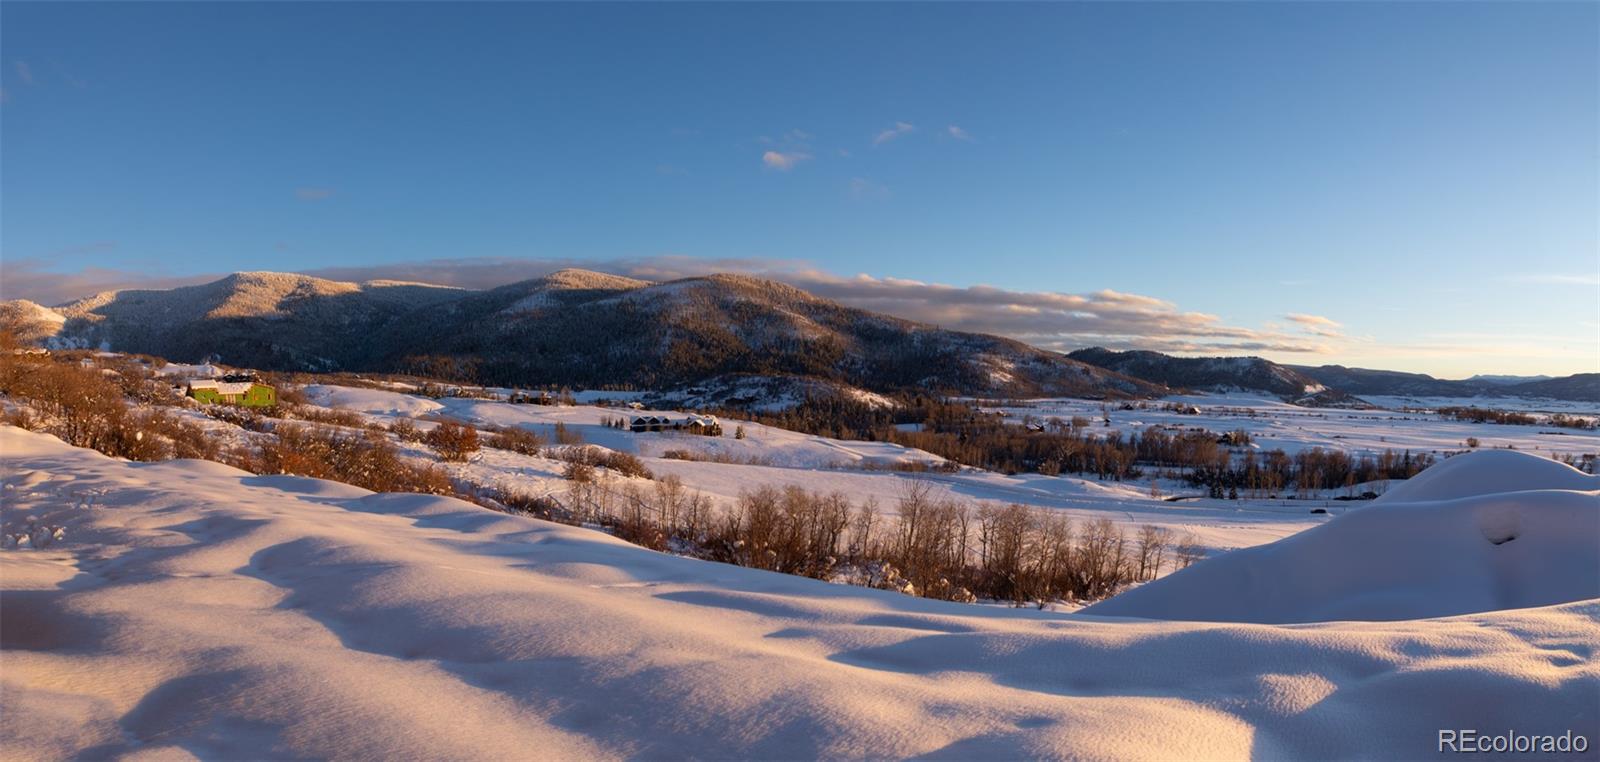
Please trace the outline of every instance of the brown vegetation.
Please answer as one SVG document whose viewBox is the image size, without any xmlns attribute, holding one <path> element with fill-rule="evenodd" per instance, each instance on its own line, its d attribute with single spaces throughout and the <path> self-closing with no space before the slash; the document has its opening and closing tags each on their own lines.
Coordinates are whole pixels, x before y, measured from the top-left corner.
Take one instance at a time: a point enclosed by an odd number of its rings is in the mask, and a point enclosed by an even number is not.
<svg viewBox="0 0 1600 762">
<path fill-rule="evenodd" d="M 533 432 L 524 428 L 507 426 L 495 428 L 485 443 L 490 447 L 529 456 L 537 457 L 544 444 L 544 440 Z"/>
<path fill-rule="evenodd" d="M 439 423 L 423 437 L 423 443 L 434 449 L 441 459 L 448 461 L 463 462 L 480 449 L 479 438 L 476 429 L 470 426 L 456 421 L 444 420 Z"/>
</svg>

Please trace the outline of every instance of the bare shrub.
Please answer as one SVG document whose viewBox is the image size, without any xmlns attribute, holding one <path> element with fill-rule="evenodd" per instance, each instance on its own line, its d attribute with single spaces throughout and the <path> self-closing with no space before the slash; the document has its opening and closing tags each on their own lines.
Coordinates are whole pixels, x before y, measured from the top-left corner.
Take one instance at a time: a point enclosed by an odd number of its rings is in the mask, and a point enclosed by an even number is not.
<svg viewBox="0 0 1600 762">
<path fill-rule="evenodd" d="M 323 427 L 282 424 L 276 428 L 276 436 L 263 445 L 250 470 L 269 474 L 290 474 L 335 480 L 380 492 L 417 492 L 433 494 L 448 494 L 452 491 L 448 477 L 437 467 L 414 464 L 401 458 L 395 447 L 380 435 L 370 431 L 348 432 Z"/>
<path fill-rule="evenodd" d="M 774 461 L 771 456 L 751 454 L 739 454 L 719 452 L 715 453 L 703 453 L 690 450 L 676 448 L 667 450 L 661 454 L 661 458 L 694 462 L 708 462 L 724 464 L 769 466 L 773 465 Z"/>
<path fill-rule="evenodd" d="M 476 429 L 460 423 L 446 420 L 438 424 L 424 436 L 423 442 L 435 450 L 441 459 L 448 461 L 466 461 L 471 455 L 479 450 L 479 438 Z"/>
<path fill-rule="evenodd" d="M 552 457 L 567 462 L 569 475 L 574 464 L 592 468 L 601 467 L 620 475 L 650 479 L 654 477 L 646 466 L 634 455 L 593 446 L 564 447 L 553 452 Z"/>
<path fill-rule="evenodd" d="M 499 427 L 493 431 L 486 443 L 489 447 L 518 453 L 524 455 L 537 457 L 545 441 L 535 433 L 527 429 L 518 427 Z"/>
<path fill-rule="evenodd" d="M 399 418 L 389 423 L 388 430 L 401 440 L 406 442 L 417 443 L 422 442 L 425 435 L 410 418 Z"/>
<path fill-rule="evenodd" d="M 161 459 L 174 458 L 217 460 L 221 451 L 220 442 L 196 422 L 185 420 L 164 411 L 154 410 L 141 412 L 135 416 L 134 424 L 139 432 L 162 444 Z"/>
<path fill-rule="evenodd" d="M 595 471 L 593 465 L 580 461 L 574 460 L 568 461 L 563 471 L 563 477 L 570 481 L 585 483 L 593 481 Z"/>
</svg>

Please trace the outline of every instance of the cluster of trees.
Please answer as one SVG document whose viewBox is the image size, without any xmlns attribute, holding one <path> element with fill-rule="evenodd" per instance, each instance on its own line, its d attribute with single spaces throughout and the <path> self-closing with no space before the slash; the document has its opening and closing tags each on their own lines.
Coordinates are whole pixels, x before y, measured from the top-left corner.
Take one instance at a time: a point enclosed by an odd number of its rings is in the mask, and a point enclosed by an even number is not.
<svg viewBox="0 0 1600 762">
<path fill-rule="evenodd" d="M 506 402 L 513 404 L 531 404 L 549 406 L 573 406 L 577 404 L 577 400 L 569 389 L 563 388 L 554 394 L 549 391 L 529 392 L 514 390 L 508 395 Z"/>
<path fill-rule="evenodd" d="M 1462 421 L 1477 423 L 1489 423 L 1511 425 L 1534 425 L 1538 423 L 1538 419 L 1530 414 L 1517 411 L 1507 411 L 1474 407 L 1439 407 L 1436 412 L 1442 417 Z"/>
<path fill-rule="evenodd" d="M 901 424 L 922 424 L 930 419 L 947 420 L 966 420 L 977 410 L 969 404 L 947 400 L 937 396 L 918 394 L 884 395 L 894 403 L 888 407 L 865 400 L 841 395 L 808 397 L 799 404 L 781 411 L 760 412 L 723 408 L 706 411 L 725 418 L 745 418 L 769 425 L 809 434 L 851 440 L 881 441 L 886 437 L 886 432 Z"/>
<path fill-rule="evenodd" d="M 1549 425 L 1561 428 L 1569 428 L 1583 430 L 1594 430 L 1600 427 L 1600 418 L 1587 418 L 1579 416 L 1570 416 L 1560 413 L 1555 413 L 1546 420 Z"/>
<path fill-rule="evenodd" d="M 1280 449 L 1262 452 L 1250 449 L 1251 436 L 1242 429 L 1218 434 L 1198 427 L 1178 429 L 1152 426 L 1131 434 L 1099 427 L 1083 416 L 1038 418 L 1027 415 L 1019 426 L 967 403 L 927 397 L 898 398 L 899 408 L 887 408 L 848 398 L 811 399 L 785 412 L 752 417 L 762 422 L 809 433 L 852 439 L 889 441 L 934 453 L 956 463 L 1006 473 L 1074 474 L 1121 481 L 1141 478 L 1148 467 L 1162 473 L 1183 472 L 1191 484 L 1208 487 L 1214 497 L 1236 496 L 1242 492 L 1252 497 L 1342 488 L 1370 481 L 1408 478 L 1435 462 L 1431 454 L 1392 451 L 1356 456 L 1341 451 L 1310 448 L 1292 456 Z"/>
<path fill-rule="evenodd" d="M 1583 430 L 1594 430 L 1600 427 L 1600 419 L 1555 413 L 1542 420 L 1533 414 L 1517 411 L 1508 411 L 1474 407 L 1442 407 L 1437 409 L 1438 414 L 1445 418 L 1476 423 L 1487 423 L 1509 425 L 1536 425 L 1541 423 L 1555 427 Z"/>
<path fill-rule="evenodd" d="M 1252 498 L 1275 496 L 1287 491 L 1305 495 L 1318 490 L 1351 489 L 1357 484 L 1409 478 L 1436 462 L 1431 454 L 1386 450 L 1381 453 L 1353 456 L 1343 451 L 1313 447 L 1299 451 L 1292 456 L 1278 449 L 1260 453 L 1246 451 L 1242 457 L 1220 460 L 1208 466 L 1199 466 L 1190 471 L 1186 478 L 1192 485 L 1208 487 L 1210 496 L 1237 498 L 1241 493 Z"/>
<path fill-rule="evenodd" d="M 1077 522 L 1059 511 L 1018 505 L 980 505 L 936 494 L 931 483 L 915 481 L 897 501 L 893 514 L 883 512 L 872 499 L 856 501 L 842 494 L 813 492 L 799 487 L 761 486 L 742 494 L 735 504 L 719 508 L 700 492 L 687 490 L 673 475 L 644 485 L 591 469 L 564 495 L 529 496 L 501 492 L 490 501 L 500 507 L 566 523 L 606 526 L 622 538 L 644 546 L 742 566 L 896 590 L 915 595 L 958 601 L 1005 600 L 1019 605 L 1063 600 L 1090 601 L 1109 596 L 1128 585 L 1195 562 L 1203 553 L 1192 537 L 1176 538 L 1167 530 L 1146 525 L 1130 536 L 1107 519 Z"/>
<path fill-rule="evenodd" d="M 1536 425 L 1541 423 L 1541 419 L 1532 414 L 1518 411 L 1508 411 L 1474 407 L 1441 407 L 1436 410 L 1440 416 L 1460 421 L 1509 425 Z M 1600 419 L 1588 417 L 1555 413 L 1542 420 L 1544 424 L 1560 428 L 1569 428 L 1581 430 L 1594 430 L 1600 427 Z"/>
</svg>

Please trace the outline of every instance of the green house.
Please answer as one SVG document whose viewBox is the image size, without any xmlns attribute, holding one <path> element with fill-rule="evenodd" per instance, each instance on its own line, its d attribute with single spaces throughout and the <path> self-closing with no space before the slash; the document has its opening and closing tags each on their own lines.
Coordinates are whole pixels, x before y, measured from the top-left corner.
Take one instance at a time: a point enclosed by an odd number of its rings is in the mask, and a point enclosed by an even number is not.
<svg viewBox="0 0 1600 762">
<path fill-rule="evenodd" d="M 240 381 L 236 382 L 212 380 L 196 380 L 189 383 L 186 394 L 200 402 L 209 404 L 218 403 L 257 407 L 268 407 L 276 404 L 276 390 L 271 386 L 254 381 Z"/>
</svg>

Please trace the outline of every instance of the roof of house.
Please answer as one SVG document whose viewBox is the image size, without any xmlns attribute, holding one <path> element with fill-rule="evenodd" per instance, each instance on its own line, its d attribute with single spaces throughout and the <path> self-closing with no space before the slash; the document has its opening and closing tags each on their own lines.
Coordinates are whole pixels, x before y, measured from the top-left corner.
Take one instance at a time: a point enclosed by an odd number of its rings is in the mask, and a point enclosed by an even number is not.
<svg viewBox="0 0 1600 762">
<path fill-rule="evenodd" d="M 246 394 L 256 384 L 252 382 L 228 382 L 213 380 L 196 380 L 189 383 L 190 389 L 212 389 L 223 395 Z"/>
</svg>

